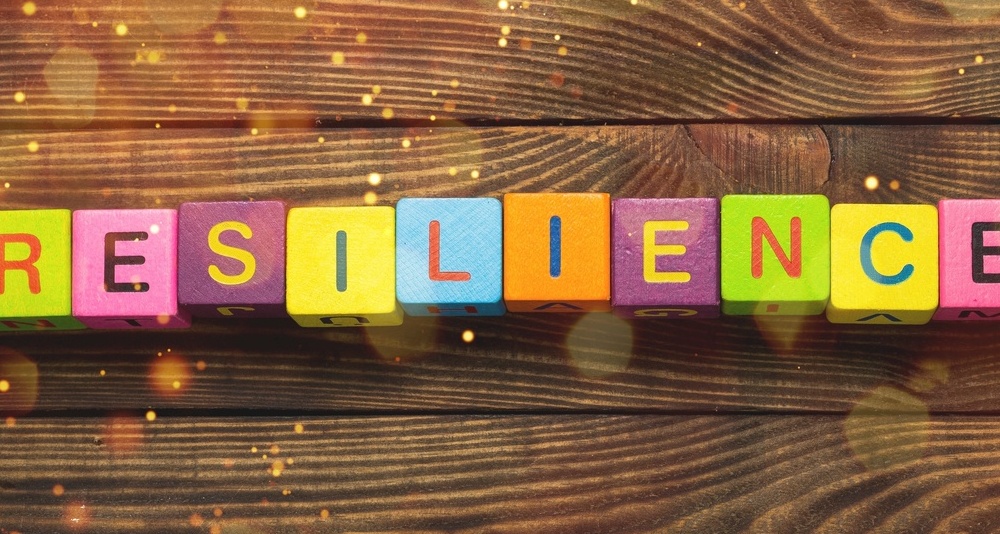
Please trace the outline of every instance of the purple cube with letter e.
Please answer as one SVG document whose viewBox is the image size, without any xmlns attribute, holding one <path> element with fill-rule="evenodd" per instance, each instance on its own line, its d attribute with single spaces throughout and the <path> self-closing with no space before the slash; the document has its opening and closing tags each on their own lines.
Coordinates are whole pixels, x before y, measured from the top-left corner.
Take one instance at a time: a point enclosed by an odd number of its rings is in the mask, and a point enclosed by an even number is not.
<svg viewBox="0 0 1000 534">
<path fill-rule="evenodd" d="M 179 304 L 197 317 L 287 317 L 285 308 L 285 205 L 279 201 L 255 201 L 251 202 L 207 202 L 185 203 L 180 206 L 178 247 L 179 255 L 178 292 Z"/>
<path fill-rule="evenodd" d="M 668 199 L 615 199 L 612 203 L 612 305 L 616 314 L 626 317 L 683 317 L 710 318 L 719 316 L 720 304 L 719 273 L 719 200 L 713 198 Z"/>
</svg>

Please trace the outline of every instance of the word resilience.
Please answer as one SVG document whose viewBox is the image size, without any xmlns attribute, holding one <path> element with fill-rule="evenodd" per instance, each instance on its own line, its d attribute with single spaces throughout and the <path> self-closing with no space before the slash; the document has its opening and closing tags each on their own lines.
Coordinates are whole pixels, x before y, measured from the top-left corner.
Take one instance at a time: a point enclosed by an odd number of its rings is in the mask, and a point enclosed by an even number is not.
<svg viewBox="0 0 1000 534">
<path fill-rule="evenodd" d="M 930 320 L 1000 319 L 1000 200 L 943 200 L 937 205 L 831 205 L 823 195 L 732 195 L 717 199 L 615 199 L 604 193 L 510 193 L 502 198 L 405 198 L 394 207 L 300 207 L 289 209 L 279 201 L 184 203 L 178 209 L 80 210 L 51 209 L 0 211 L 0 330 L 100 328 L 187 327 L 191 317 L 292 317 L 300 326 L 315 327 L 399 325 L 407 315 L 500 315 L 510 312 L 576 312 L 612 310 L 626 317 L 716 317 L 721 314 L 814 315 L 824 313 L 832 323 L 924 323 Z"/>
</svg>

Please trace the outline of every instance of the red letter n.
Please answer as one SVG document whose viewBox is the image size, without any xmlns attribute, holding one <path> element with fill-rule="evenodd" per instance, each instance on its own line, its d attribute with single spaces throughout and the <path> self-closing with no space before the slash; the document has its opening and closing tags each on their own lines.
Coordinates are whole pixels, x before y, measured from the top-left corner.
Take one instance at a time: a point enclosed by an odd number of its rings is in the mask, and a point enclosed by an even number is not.
<svg viewBox="0 0 1000 534">
<path fill-rule="evenodd" d="M 6 272 L 12 270 L 22 270 L 27 274 L 29 291 L 33 294 L 41 293 L 39 269 L 33 265 L 39 259 L 41 252 L 41 245 L 37 236 L 29 234 L 18 233 L 20 234 L 0 234 L 0 295 L 5 292 Z M 18 260 L 7 260 L 7 245 L 11 243 L 19 243 L 27 245 L 30 250 L 27 258 Z"/>
<path fill-rule="evenodd" d="M 751 273 L 754 278 L 761 278 L 763 274 L 763 239 L 766 239 L 773 252 L 787 274 L 793 278 L 800 278 L 802 270 L 801 229 L 801 221 L 799 217 L 793 217 L 790 222 L 790 241 L 791 257 L 789 258 L 784 252 L 771 229 L 762 217 L 754 217 L 752 221 L 751 248 Z"/>
</svg>

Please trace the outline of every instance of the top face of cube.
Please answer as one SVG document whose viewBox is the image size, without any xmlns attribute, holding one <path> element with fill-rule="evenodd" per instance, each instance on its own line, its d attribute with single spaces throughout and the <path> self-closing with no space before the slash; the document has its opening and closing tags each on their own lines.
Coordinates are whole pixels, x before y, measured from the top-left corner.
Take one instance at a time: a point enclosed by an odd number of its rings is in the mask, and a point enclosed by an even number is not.
<svg viewBox="0 0 1000 534">
<path fill-rule="evenodd" d="M 498 303 L 502 297 L 502 209 L 499 201 L 491 198 L 429 199 L 403 198 L 396 205 L 397 243 L 396 257 L 397 273 L 397 296 L 402 303 L 455 304 Z"/>
<path fill-rule="evenodd" d="M 187 203 L 181 205 L 179 211 L 178 249 L 179 253 L 178 278 L 179 299 L 182 304 L 201 305 L 280 304 L 284 303 L 285 237 L 285 208 L 283 202 L 273 201 L 233 202 Z"/>
<path fill-rule="evenodd" d="M 693 198 L 683 199 L 651 198 L 647 199 L 615 199 L 612 203 L 612 253 L 613 306 L 620 307 L 666 305 L 679 306 L 719 306 L 719 200 L 714 198 Z"/>
<path fill-rule="evenodd" d="M 721 201 L 722 296 L 727 305 L 731 302 L 756 303 L 770 301 L 813 303 L 802 312 L 808 314 L 821 313 L 829 296 L 830 270 L 830 203 L 824 195 L 726 195 Z"/>
</svg>

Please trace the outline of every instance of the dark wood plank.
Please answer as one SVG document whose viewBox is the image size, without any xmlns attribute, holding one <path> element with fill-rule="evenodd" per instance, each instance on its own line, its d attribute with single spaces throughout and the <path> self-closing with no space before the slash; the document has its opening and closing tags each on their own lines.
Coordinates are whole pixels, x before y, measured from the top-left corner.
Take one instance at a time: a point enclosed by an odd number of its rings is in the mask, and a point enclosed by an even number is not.
<svg viewBox="0 0 1000 534">
<path fill-rule="evenodd" d="M 0 120 L 78 127 L 96 120 L 151 123 L 172 120 L 248 121 L 263 124 L 278 120 L 310 125 L 315 117 L 382 121 L 387 108 L 395 119 L 656 119 L 809 118 L 901 115 L 923 117 L 996 117 L 999 110 L 996 58 L 1000 45 L 1000 10 L 991 2 L 880 0 L 639 1 L 567 0 L 435 0 L 423 2 L 371 2 L 344 0 L 251 2 L 207 0 L 196 5 L 149 1 L 124 8 L 108 2 L 40 3 L 32 16 L 22 13 L 22 2 L 9 2 L 0 11 L 0 86 Z M 17 90 L 26 93 L 21 104 L 11 98 Z M 298 6 L 306 8 L 302 20 L 294 15 Z"/>
<path fill-rule="evenodd" d="M 151 423 L 130 415 L 111 419 L 21 419 L 3 430 L 4 469 L 0 477 L 0 523 L 7 531 L 116 532 L 208 531 L 216 526 L 223 532 L 334 532 L 385 531 L 448 532 L 778 532 L 931 531 L 990 531 L 1000 527 L 992 506 L 1000 493 L 998 457 L 1000 422 L 995 417 L 935 418 L 923 413 L 881 417 L 871 406 L 846 416 L 583 416 L 290 419 L 160 418 Z"/>
<path fill-rule="evenodd" d="M 1000 364 L 1000 333 L 990 324 L 935 324 L 919 327 L 857 327 L 830 325 L 822 318 L 761 321 L 733 318 L 702 322 L 636 321 L 631 324 L 596 315 L 577 325 L 577 316 L 510 316 L 491 320 L 409 318 L 401 329 L 319 331 L 297 328 L 288 321 L 202 321 L 188 332 L 13 334 L 3 335 L 4 360 L 30 360 L 0 404 L 3 413 L 160 408 L 180 410 L 225 409 L 243 413 L 481 411 L 704 411 L 847 412 L 883 384 L 916 396 L 934 413 L 994 411 L 1000 392 L 993 379 Z M 716 196 L 731 192 L 773 193 L 822 192 L 836 202 L 933 202 L 945 196 L 998 196 L 994 162 L 1000 159 L 1000 126 L 895 127 L 702 125 L 643 127 L 462 128 L 307 131 L 154 130 L 19 133 L 0 136 L 3 207 L 173 207 L 186 200 L 280 198 L 292 205 L 357 205 L 370 190 L 389 205 L 403 196 L 494 196 L 507 191 L 607 191 L 616 196 Z M 881 176 L 879 189 L 864 188 L 865 176 Z M 378 187 L 368 184 L 370 172 L 382 173 Z M 475 342 L 462 342 L 464 330 L 474 331 Z M 31 140 L 40 144 L 37 153 L 25 148 Z"/>
</svg>

